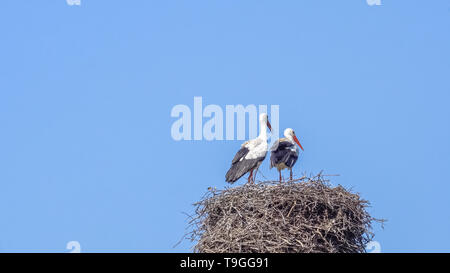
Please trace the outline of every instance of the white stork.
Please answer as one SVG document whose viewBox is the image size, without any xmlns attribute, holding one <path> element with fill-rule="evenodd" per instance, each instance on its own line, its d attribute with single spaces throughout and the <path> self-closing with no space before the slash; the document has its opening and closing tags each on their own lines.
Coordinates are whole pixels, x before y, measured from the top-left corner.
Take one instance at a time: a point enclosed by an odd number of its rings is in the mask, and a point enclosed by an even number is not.
<svg viewBox="0 0 450 273">
<path fill-rule="evenodd" d="M 290 171 L 290 181 L 293 177 L 292 168 L 298 159 L 299 151 L 298 147 L 294 144 L 297 144 L 303 150 L 303 148 L 296 136 L 294 130 L 288 127 L 284 132 L 285 137 L 278 140 L 274 143 L 271 149 L 271 157 L 270 159 L 271 163 L 270 168 L 275 167 L 278 169 L 280 182 L 282 181 L 281 170 L 288 168 Z"/>
<path fill-rule="evenodd" d="M 248 141 L 242 144 L 240 150 L 236 154 L 233 160 L 230 168 L 226 174 L 226 182 L 233 183 L 250 171 L 250 174 L 248 178 L 248 182 L 254 182 L 253 172 L 255 171 L 255 176 L 256 178 L 256 173 L 260 165 L 265 158 L 268 150 L 267 135 L 267 126 L 271 131 L 271 126 L 268 120 L 268 114 L 262 113 L 259 117 L 260 129 L 260 133 L 258 137 L 254 139 Z"/>
</svg>

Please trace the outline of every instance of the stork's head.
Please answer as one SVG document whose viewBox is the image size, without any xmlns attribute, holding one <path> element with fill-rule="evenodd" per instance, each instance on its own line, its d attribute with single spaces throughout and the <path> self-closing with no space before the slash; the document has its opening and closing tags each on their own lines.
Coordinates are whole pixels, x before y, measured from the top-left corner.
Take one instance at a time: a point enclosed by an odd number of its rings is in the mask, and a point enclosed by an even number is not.
<svg viewBox="0 0 450 273">
<path fill-rule="evenodd" d="M 304 150 L 298 139 L 295 134 L 294 130 L 291 128 L 286 128 L 284 132 L 284 136 L 289 139 L 296 142 L 302 150 L 302 151 Z"/>
<path fill-rule="evenodd" d="M 266 124 L 270 131 L 272 130 L 272 128 L 270 122 L 268 120 L 268 115 L 265 113 L 261 113 L 259 117 L 260 123 L 261 124 Z"/>
</svg>

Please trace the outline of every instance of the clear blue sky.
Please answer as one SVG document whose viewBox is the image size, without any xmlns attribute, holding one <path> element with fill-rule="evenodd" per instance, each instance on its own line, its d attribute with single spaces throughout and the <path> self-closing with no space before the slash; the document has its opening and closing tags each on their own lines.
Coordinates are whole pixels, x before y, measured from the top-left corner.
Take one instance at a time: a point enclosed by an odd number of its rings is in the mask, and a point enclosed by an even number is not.
<svg viewBox="0 0 450 273">
<path fill-rule="evenodd" d="M 192 204 L 200 198 L 209 186 L 225 187 L 224 175 L 241 141 L 174 141 L 170 135 L 172 107 L 177 104 L 192 105 L 194 96 L 203 96 L 203 104 L 275 104 L 280 105 L 280 128 L 293 127 L 306 150 L 296 167 L 295 172 L 340 174 L 331 183 L 351 187 L 372 203 L 372 216 L 388 219 L 384 230 L 375 224 L 376 238 L 384 252 L 450 251 L 450 121 L 450 2 L 445 0 L 426 1 L 382 0 L 382 6 L 368 6 L 365 0 L 341 1 L 258 0 L 196 1 L 167 0 L 105 1 L 81 0 L 81 6 L 68 6 L 65 0 L 5 0 L 0 5 L 0 252 L 65 252 L 66 242 L 79 240 L 83 252 L 183 252 L 191 250 L 188 241 L 172 248 L 185 232 L 186 218 L 183 212 L 192 212 Z M 276 178 L 277 172 L 268 170 L 267 161 L 260 167 L 265 177 Z"/>
</svg>

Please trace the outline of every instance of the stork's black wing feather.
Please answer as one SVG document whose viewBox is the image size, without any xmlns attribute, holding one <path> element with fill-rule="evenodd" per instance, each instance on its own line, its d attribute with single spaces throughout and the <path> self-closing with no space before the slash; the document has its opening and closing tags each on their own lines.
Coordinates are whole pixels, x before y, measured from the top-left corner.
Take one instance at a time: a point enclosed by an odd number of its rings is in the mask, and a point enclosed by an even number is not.
<svg viewBox="0 0 450 273">
<path fill-rule="evenodd" d="M 236 154 L 232 161 L 232 164 L 234 164 L 239 161 L 247 155 L 249 151 L 248 148 L 244 147 L 242 147 Z"/>
<path fill-rule="evenodd" d="M 271 167 L 273 167 L 281 163 L 284 163 L 287 167 L 292 168 L 296 162 L 298 158 L 298 154 L 294 151 L 293 150 L 293 146 L 296 146 L 290 142 L 286 141 L 280 141 L 277 147 L 273 147 L 276 149 L 272 149 L 271 154 L 270 163 L 271 161 Z"/>
<path fill-rule="evenodd" d="M 230 183 L 232 183 L 236 181 L 244 175 L 252 170 L 257 167 L 260 162 L 264 160 L 264 156 L 259 158 L 251 159 L 244 159 L 241 161 L 239 161 L 232 165 L 226 174 L 226 181 Z"/>
<path fill-rule="evenodd" d="M 232 161 L 232 165 L 226 174 L 226 181 L 230 183 L 232 183 L 236 181 L 248 172 L 257 167 L 259 162 L 263 160 L 266 157 L 262 157 L 253 159 L 245 159 L 245 156 L 249 153 L 249 149 L 245 147 L 242 147 L 236 154 Z"/>
<path fill-rule="evenodd" d="M 279 141 L 276 150 L 279 150 L 290 149 L 294 146 L 296 145 L 288 141 Z"/>
</svg>

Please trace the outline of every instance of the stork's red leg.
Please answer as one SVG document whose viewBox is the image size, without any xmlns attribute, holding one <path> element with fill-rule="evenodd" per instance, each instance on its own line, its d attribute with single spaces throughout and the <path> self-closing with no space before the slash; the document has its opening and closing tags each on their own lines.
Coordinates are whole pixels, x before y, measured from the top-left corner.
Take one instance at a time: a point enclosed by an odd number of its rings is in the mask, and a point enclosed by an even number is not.
<svg viewBox="0 0 450 273">
<path fill-rule="evenodd" d="M 281 170 L 277 170 L 279 171 L 279 181 L 281 184 L 282 180 Z"/>
<path fill-rule="evenodd" d="M 250 183 L 253 175 L 253 169 L 252 169 L 248 178 L 248 183 Z"/>
<path fill-rule="evenodd" d="M 291 182 L 293 179 L 293 175 L 292 168 L 290 168 L 290 178 Z"/>
<path fill-rule="evenodd" d="M 254 177 L 252 178 L 253 180 L 253 184 L 256 180 L 256 176 L 259 168 L 258 166 L 255 171 Z"/>
</svg>

